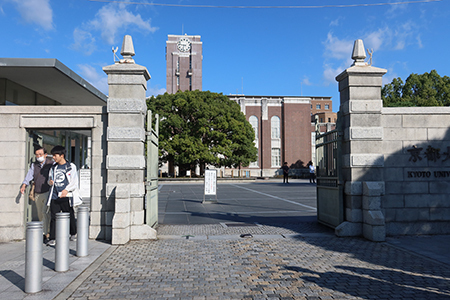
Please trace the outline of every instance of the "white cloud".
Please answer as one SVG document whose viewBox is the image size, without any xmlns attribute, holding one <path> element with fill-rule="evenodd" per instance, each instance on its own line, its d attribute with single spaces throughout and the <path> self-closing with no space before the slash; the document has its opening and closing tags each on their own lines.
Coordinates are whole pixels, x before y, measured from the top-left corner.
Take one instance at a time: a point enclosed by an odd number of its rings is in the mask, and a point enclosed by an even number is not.
<svg viewBox="0 0 450 300">
<path fill-rule="evenodd" d="M 101 67 L 93 67 L 92 65 L 84 64 L 79 64 L 78 67 L 80 70 L 80 75 L 86 80 L 99 90 L 106 95 L 108 95 L 109 89 L 107 79 L 107 75 L 102 71 Z"/>
<path fill-rule="evenodd" d="M 341 21 L 344 19 L 343 17 L 339 16 L 338 18 L 331 21 L 329 25 L 332 26 L 339 26 Z"/>
<path fill-rule="evenodd" d="M 160 95 L 165 93 L 166 91 L 166 89 L 164 88 L 159 88 L 159 86 L 157 85 L 153 87 L 148 87 L 146 94 L 146 97 L 148 97 Z"/>
<path fill-rule="evenodd" d="M 408 21 L 403 23 L 395 25 L 391 25 L 391 27 L 379 28 L 378 30 L 367 33 L 364 38 L 364 42 L 365 46 L 374 50 L 374 51 L 381 50 L 387 51 L 392 50 L 401 50 L 408 46 L 412 45 L 416 45 L 420 48 L 424 47 L 423 46 L 420 36 L 420 28 L 414 21 Z"/>
<path fill-rule="evenodd" d="M 383 29 L 381 29 L 381 28 L 376 31 L 372 32 L 368 34 L 363 38 L 365 46 L 376 51 L 381 48 L 382 44 L 385 43 L 387 36 L 389 31 L 387 28 Z"/>
<path fill-rule="evenodd" d="M 122 4 L 117 5 L 115 4 L 109 4 L 102 7 L 97 13 L 94 19 L 87 24 L 87 27 L 101 32 L 101 35 L 104 41 L 111 45 L 116 41 L 116 35 L 122 30 L 131 27 L 137 28 L 142 32 L 148 32 L 153 33 L 159 28 L 151 26 L 150 20 L 145 21 L 139 14 L 134 14 L 126 9 L 126 5 Z"/>
<path fill-rule="evenodd" d="M 53 12 L 49 2 L 49 0 L 12 0 L 15 4 L 20 14 L 25 21 L 29 23 L 34 23 L 46 30 L 50 30 L 53 29 Z"/>
<path fill-rule="evenodd" d="M 406 4 L 398 4 L 396 5 L 391 5 L 385 14 L 388 18 L 396 18 L 400 15 L 408 11 L 407 10 L 408 5 Z"/>
<path fill-rule="evenodd" d="M 350 56 L 351 56 L 353 44 L 353 41 L 349 40 L 341 40 L 333 36 L 333 35 L 330 31 L 327 36 L 327 40 L 324 42 L 325 46 L 325 55 L 333 58 L 340 59 L 344 59 Z"/>
<path fill-rule="evenodd" d="M 419 47 L 419 48 L 423 48 L 423 46 L 420 34 L 418 36 L 417 34 L 416 40 Z"/>
<path fill-rule="evenodd" d="M 325 66 L 324 64 L 324 69 L 323 76 L 325 81 L 325 85 L 330 85 L 328 84 L 336 83 L 336 81 L 335 77 L 341 73 L 345 68 L 346 67 L 341 66 L 337 68 L 333 68 L 333 66 L 328 64 L 326 64 Z"/>
<path fill-rule="evenodd" d="M 301 84 L 308 86 L 311 86 L 312 84 L 309 79 L 309 78 L 305 76 L 303 80 L 302 79 Z"/>
<path fill-rule="evenodd" d="M 71 46 L 72 49 L 83 52 L 87 55 L 91 55 L 96 49 L 95 38 L 90 32 L 83 30 L 79 28 L 76 28 L 73 33 L 74 42 Z"/>
<path fill-rule="evenodd" d="M 159 28 L 151 26 L 151 20 L 144 20 L 140 14 L 134 14 L 126 9 L 128 7 L 124 4 L 116 4 L 112 3 L 104 6 L 96 13 L 95 18 L 83 24 L 74 30 L 73 34 L 74 42 L 71 47 L 76 50 L 81 51 L 88 55 L 92 54 L 96 49 L 96 43 L 98 42 L 94 37 L 97 32 L 100 32 L 103 41 L 109 45 L 113 45 L 117 43 L 117 36 L 128 30 L 136 30 L 143 34 L 156 32 L 155 31 Z"/>
</svg>

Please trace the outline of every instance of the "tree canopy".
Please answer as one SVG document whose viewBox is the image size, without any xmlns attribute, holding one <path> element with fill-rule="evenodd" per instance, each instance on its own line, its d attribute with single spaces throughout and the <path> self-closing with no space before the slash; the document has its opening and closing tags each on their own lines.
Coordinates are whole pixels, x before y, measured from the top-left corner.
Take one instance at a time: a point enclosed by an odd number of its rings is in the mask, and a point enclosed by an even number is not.
<svg viewBox="0 0 450 300">
<path fill-rule="evenodd" d="M 392 82 L 383 86 L 382 91 L 383 106 L 388 107 L 411 106 L 450 106 L 450 77 L 446 76 L 442 77 L 433 69 L 430 73 L 426 73 L 419 75 L 414 73 L 409 76 L 404 83 L 400 77 L 394 78 Z"/>
<path fill-rule="evenodd" d="M 240 105 L 221 94 L 197 90 L 160 95 L 147 99 L 147 105 L 150 110 L 160 115 L 159 138 L 160 158 L 162 162 L 173 161 L 175 165 L 186 167 L 192 167 L 197 164 L 209 164 L 219 167 L 224 166 L 231 167 L 246 166 L 257 159 L 257 149 L 254 144 L 255 134 L 252 127 L 240 110 Z"/>
</svg>

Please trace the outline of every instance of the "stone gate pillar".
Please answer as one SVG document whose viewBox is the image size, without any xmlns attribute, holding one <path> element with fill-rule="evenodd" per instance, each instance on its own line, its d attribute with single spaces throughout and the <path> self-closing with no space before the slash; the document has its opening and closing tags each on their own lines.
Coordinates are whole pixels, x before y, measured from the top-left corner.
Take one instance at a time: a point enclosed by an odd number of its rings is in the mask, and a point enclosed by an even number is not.
<svg viewBox="0 0 450 300">
<path fill-rule="evenodd" d="M 374 67 L 365 62 L 366 55 L 362 40 L 356 40 L 354 46 L 352 57 L 354 64 L 335 78 L 339 82 L 341 129 L 344 134 L 342 142 L 342 176 L 344 183 L 345 221 L 336 228 L 336 235 L 341 236 L 357 236 L 362 235 L 370 240 L 382 242 L 385 238 L 385 224 L 384 217 L 381 211 L 381 197 L 384 193 L 384 184 L 383 173 L 384 159 L 382 147 L 383 133 L 381 112 L 382 108 L 381 92 L 382 82 L 382 77 L 387 70 Z"/>
<path fill-rule="evenodd" d="M 114 204 L 114 214 L 112 220 L 112 244 L 124 244 L 133 239 L 145 239 L 156 238 L 156 231 L 149 226 L 144 224 L 144 198 L 145 192 L 144 177 L 146 160 L 144 155 L 145 129 L 145 118 L 147 110 L 145 94 L 147 87 L 147 81 L 151 78 L 147 69 L 143 66 L 137 65 L 132 58 L 135 54 L 131 36 L 124 36 L 121 52 L 123 59 L 103 68 L 104 72 L 108 75 L 109 95 L 107 103 L 108 120 L 107 139 L 107 157 L 106 161 L 107 175 L 106 193 L 108 198 L 108 202 Z"/>
</svg>

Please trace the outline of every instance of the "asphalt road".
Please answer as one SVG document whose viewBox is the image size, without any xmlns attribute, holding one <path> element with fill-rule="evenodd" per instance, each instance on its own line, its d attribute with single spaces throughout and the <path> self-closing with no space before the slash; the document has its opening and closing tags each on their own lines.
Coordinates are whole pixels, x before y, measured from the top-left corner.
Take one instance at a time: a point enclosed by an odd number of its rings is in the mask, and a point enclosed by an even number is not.
<svg viewBox="0 0 450 300">
<path fill-rule="evenodd" d="M 316 220 L 316 186 L 305 180 L 292 180 L 288 185 L 279 182 L 267 181 L 251 183 L 217 183 L 217 203 L 214 196 L 206 196 L 204 201 L 204 187 L 202 183 L 182 184 L 160 183 L 159 188 L 159 224 L 174 225 L 215 224 L 227 222 L 237 222 L 269 224 L 309 222 Z"/>
</svg>

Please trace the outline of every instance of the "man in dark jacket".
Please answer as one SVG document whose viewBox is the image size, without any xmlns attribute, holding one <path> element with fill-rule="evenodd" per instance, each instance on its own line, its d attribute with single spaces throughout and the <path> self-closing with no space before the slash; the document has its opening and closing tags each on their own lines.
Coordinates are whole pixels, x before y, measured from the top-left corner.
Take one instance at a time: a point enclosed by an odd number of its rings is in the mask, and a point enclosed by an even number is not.
<svg viewBox="0 0 450 300">
<path fill-rule="evenodd" d="M 289 170 L 289 166 L 288 168 L 287 162 L 284 162 L 284 164 L 282 168 L 283 172 L 283 183 L 289 183 L 288 180 Z"/>
<path fill-rule="evenodd" d="M 54 161 L 50 158 L 47 158 L 47 153 L 45 149 L 41 147 L 35 148 L 35 154 L 36 160 L 32 163 L 30 168 L 24 180 L 20 189 L 20 193 L 24 194 L 26 188 L 32 180 L 34 183 L 34 199 L 30 198 L 36 203 L 36 207 L 39 221 L 43 221 L 43 225 L 44 243 L 49 236 L 49 232 L 50 218 L 47 209 L 46 203 L 48 198 L 50 188 L 48 184 L 48 179 L 49 171 Z"/>
</svg>

